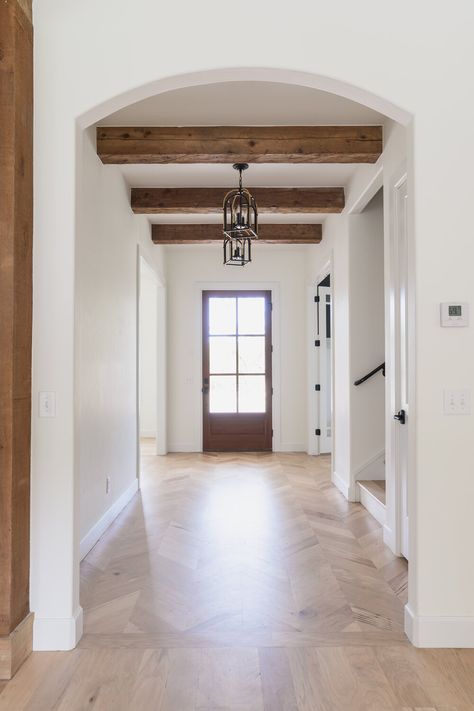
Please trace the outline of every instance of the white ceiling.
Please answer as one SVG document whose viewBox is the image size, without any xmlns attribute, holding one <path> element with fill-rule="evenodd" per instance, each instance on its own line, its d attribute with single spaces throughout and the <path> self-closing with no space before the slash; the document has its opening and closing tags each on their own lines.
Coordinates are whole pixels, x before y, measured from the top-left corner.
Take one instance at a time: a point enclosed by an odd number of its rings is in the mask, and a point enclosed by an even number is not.
<svg viewBox="0 0 474 711">
<path fill-rule="evenodd" d="M 379 124 L 384 122 L 384 116 L 360 104 L 327 92 L 286 84 L 266 82 L 228 82 L 181 89 L 157 95 L 136 103 L 118 111 L 101 121 L 101 125 L 132 126 L 136 125 L 149 126 L 246 125 L 316 125 Z"/>
<path fill-rule="evenodd" d="M 325 92 L 298 86 L 266 82 L 227 82 L 182 89 L 158 95 L 131 105 L 107 117 L 99 124 L 128 126 L 151 125 L 161 126 L 200 125 L 308 125 L 385 124 L 387 120 L 385 116 L 347 99 Z M 166 164 L 162 165 L 123 165 L 110 168 L 121 170 L 129 187 L 229 187 L 236 183 L 237 175 L 230 165 L 204 164 Z M 358 166 L 353 164 L 252 164 L 244 177 L 244 184 L 249 187 L 318 187 L 347 186 Z M 321 222 L 325 215 L 264 215 L 261 220 L 267 222 Z M 151 222 L 203 222 L 203 215 L 150 215 Z M 220 221 L 220 215 L 205 215 L 205 221 Z"/>
<path fill-rule="evenodd" d="M 231 164 L 179 164 L 145 165 L 132 164 L 119 166 L 128 184 L 132 187 L 230 187 L 237 184 L 238 176 Z M 279 186 L 284 187 L 324 187 L 345 186 L 353 174 L 356 166 L 348 164 L 300 164 L 251 164 L 243 177 L 244 185 L 251 187 Z"/>
</svg>

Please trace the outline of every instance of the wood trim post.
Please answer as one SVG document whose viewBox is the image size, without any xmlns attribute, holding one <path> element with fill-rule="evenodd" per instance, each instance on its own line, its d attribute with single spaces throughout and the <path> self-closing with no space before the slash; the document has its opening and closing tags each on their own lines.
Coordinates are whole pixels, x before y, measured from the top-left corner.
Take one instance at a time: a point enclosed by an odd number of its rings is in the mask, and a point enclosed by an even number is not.
<svg viewBox="0 0 474 711">
<path fill-rule="evenodd" d="M 29 609 L 30 427 L 31 415 L 32 253 L 32 203 L 33 181 L 32 177 L 33 91 L 33 37 L 31 17 L 31 0 L 1 0 L 0 9 L 0 181 L 2 193 L 0 203 L 0 504 L 0 679 L 9 679 L 30 653 L 32 646 L 32 616 Z"/>
</svg>

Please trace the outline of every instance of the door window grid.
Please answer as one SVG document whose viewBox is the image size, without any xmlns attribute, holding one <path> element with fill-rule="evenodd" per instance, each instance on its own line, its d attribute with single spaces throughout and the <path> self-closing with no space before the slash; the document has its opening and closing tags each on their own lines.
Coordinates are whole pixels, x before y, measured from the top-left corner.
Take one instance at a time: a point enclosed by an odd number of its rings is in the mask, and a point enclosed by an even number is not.
<svg viewBox="0 0 474 711">
<path fill-rule="evenodd" d="M 210 393 L 209 411 L 212 413 L 265 412 L 266 394 L 266 333 L 265 318 L 267 305 L 265 297 L 210 297 L 209 302 L 209 363 Z M 212 347 L 213 339 L 234 339 L 234 353 L 232 360 L 235 364 L 235 369 L 213 370 L 212 365 L 213 358 Z M 240 343 L 240 339 L 254 339 L 261 339 L 263 351 L 260 357 L 261 365 L 254 372 L 244 370 L 245 366 L 240 357 L 240 349 L 243 350 L 244 342 Z M 213 318 L 213 314 L 218 314 L 219 310 L 212 302 L 225 301 L 225 309 L 228 318 L 228 322 Z M 250 326 L 249 332 L 240 330 L 240 322 L 245 319 Z M 225 325 L 220 333 L 213 329 L 216 321 L 220 321 L 219 325 Z M 247 308 L 253 306 L 253 313 Z M 232 300 L 234 309 L 230 308 Z"/>
</svg>

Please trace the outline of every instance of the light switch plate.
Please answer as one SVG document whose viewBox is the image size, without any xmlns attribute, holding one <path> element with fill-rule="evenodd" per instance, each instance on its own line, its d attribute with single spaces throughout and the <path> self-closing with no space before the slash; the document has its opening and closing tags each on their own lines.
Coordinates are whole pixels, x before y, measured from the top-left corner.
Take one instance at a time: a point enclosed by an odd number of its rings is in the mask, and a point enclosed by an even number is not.
<svg viewBox="0 0 474 711">
<path fill-rule="evenodd" d="M 469 389 L 459 389 L 455 390 L 444 390 L 444 415 L 467 415 L 471 414 L 471 394 Z"/>
<path fill-rule="evenodd" d="M 39 417 L 56 417 L 56 393 L 53 391 L 39 391 Z"/>
</svg>

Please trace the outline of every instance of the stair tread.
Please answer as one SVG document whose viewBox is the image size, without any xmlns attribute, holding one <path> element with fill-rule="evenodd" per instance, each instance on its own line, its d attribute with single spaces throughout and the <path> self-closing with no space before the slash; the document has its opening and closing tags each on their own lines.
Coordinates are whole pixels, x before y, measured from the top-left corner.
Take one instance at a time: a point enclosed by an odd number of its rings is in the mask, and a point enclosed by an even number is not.
<svg viewBox="0 0 474 711">
<path fill-rule="evenodd" d="M 386 504 L 386 484 L 385 480 L 359 480 L 357 483 L 375 497 L 379 501 L 384 505 Z"/>
</svg>

